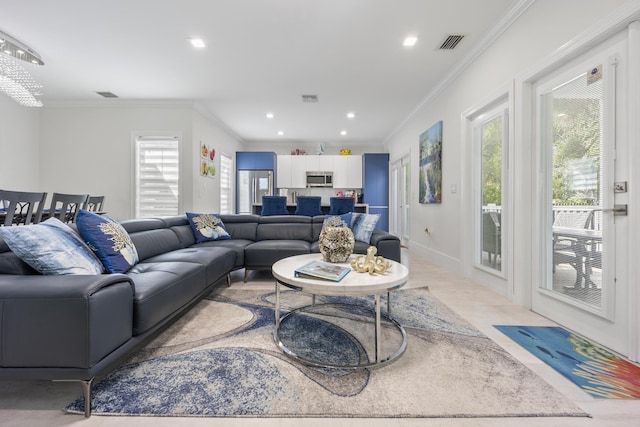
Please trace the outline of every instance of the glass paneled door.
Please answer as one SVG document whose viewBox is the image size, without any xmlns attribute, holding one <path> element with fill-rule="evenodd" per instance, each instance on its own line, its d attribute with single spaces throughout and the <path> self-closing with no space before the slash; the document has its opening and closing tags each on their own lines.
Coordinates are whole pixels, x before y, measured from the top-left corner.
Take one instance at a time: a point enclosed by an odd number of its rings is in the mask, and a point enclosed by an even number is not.
<svg viewBox="0 0 640 427">
<path fill-rule="evenodd" d="M 616 204 L 620 202 L 615 189 L 615 181 L 625 173 L 616 169 L 615 153 L 623 153 L 626 148 L 623 133 L 624 120 L 615 112 L 622 111 L 624 75 L 619 66 L 625 41 L 615 37 L 600 47 L 545 77 L 537 86 L 536 101 L 539 153 L 537 209 L 541 270 L 533 294 L 533 309 L 567 327 L 624 354 L 626 350 L 627 316 L 625 300 L 626 287 L 617 286 L 616 279 L 624 279 L 624 269 L 619 268 L 623 255 L 618 240 L 624 240 L 619 226 L 626 218 Z"/>
<path fill-rule="evenodd" d="M 603 127 L 604 99 L 602 78 L 589 78 L 601 72 L 596 66 L 591 73 L 583 72 L 542 95 L 542 110 L 544 133 L 550 139 L 545 142 L 549 148 L 547 160 L 550 164 L 550 188 L 547 201 L 547 216 L 550 220 L 551 236 L 547 248 L 552 275 L 544 287 L 599 310 L 603 309 L 603 292 L 607 293 L 608 281 L 603 279 L 602 253 L 608 249 L 609 233 L 603 235 L 604 221 L 613 218 L 603 216 L 605 188 L 606 177 L 603 173 L 604 164 Z"/>
<path fill-rule="evenodd" d="M 409 238 L 410 180 L 409 156 L 405 156 L 391 165 L 391 205 L 391 216 L 390 231 L 395 235 L 401 238 L 401 243 L 405 246 L 409 246 Z"/>
</svg>

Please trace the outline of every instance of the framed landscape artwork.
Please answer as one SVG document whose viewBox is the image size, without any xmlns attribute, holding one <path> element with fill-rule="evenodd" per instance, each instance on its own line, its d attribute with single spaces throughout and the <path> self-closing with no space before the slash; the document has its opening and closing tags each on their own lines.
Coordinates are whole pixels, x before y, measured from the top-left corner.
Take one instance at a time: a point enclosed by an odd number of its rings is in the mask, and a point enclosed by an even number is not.
<svg viewBox="0 0 640 427">
<path fill-rule="evenodd" d="M 442 136 L 443 122 L 439 121 L 426 131 L 419 136 L 419 202 L 423 204 L 437 203 L 441 203 L 442 191 Z"/>
</svg>

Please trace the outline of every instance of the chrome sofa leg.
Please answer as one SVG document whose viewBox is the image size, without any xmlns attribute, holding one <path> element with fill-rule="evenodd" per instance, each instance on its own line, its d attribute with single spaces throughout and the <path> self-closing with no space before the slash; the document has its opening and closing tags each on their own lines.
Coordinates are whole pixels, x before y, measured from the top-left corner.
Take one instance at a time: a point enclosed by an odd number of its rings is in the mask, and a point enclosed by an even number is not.
<svg viewBox="0 0 640 427">
<path fill-rule="evenodd" d="M 85 418 L 89 418 L 91 415 L 91 388 L 93 380 L 93 378 L 87 381 L 80 381 L 83 391 L 85 411 Z"/>
<path fill-rule="evenodd" d="M 245 268 L 244 279 L 244 283 L 247 283 L 248 279 L 248 269 Z"/>
<path fill-rule="evenodd" d="M 83 394 L 85 413 L 85 418 L 89 418 L 91 415 L 91 390 L 92 384 L 95 378 L 95 377 L 88 380 L 51 380 L 54 382 L 79 382 L 82 388 Z"/>
<path fill-rule="evenodd" d="M 231 285 L 231 275 L 229 272 L 227 275 L 227 286 L 230 287 Z"/>
</svg>

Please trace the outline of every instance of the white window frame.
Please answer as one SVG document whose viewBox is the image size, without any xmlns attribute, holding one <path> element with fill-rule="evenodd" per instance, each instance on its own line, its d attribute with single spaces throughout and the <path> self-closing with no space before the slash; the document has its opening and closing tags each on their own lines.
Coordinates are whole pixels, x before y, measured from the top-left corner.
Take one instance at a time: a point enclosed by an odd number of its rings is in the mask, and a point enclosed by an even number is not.
<svg viewBox="0 0 640 427">
<path fill-rule="evenodd" d="M 474 234 L 474 250 L 473 261 L 474 267 L 506 279 L 506 264 L 503 251 L 501 250 L 500 270 L 482 265 L 482 213 L 477 210 L 482 202 L 482 162 L 481 129 L 483 125 L 497 118 L 502 118 L 502 139 L 501 186 L 501 216 L 502 220 L 500 242 L 501 248 L 506 250 L 506 244 L 509 230 L 507 225 L 508 213 L 508 155 L 509 133 L 509 116 L 508 103 L 505 98 L 497 107 L 484 111 L 473 119 L 471 123 L 472 128 L 473 154 L 473 178 Z"/>
<path fill-rule="evenodd" d="M 134 217 L 138 218 L 174 215 L 178 215 L 181 211 L 181 135 L 177 134 L 170 134 L 138 133 L 133 135 L 133 140 L 134 162 L 133 166 L 134 186 L 132 194 L 133 196 L 133 203 Z M 177 160 L 175 164 L 177 168 L 177 174 L 171 177 L 172 174 L 168 174 L 168 181 L 163 192 L 169 190 L 175 193 L 175 200 L 171 201 L 169 208 L 145 209 L 141 207 L 141 197 L 146 197 L 140 191 L 142 183 L 140 172 L 140 143 L 145 143 L 160 142 L 165 142 L 170 145 L 174 145 L 173 149 L 177 155 Z"/>
<path fill-rule="evenodd" d="M 220 161 L 220 214 L 232 214 L 233 198 L 232 174 L 233 166 L 233 161 L 231 157 L 221 152 Z"/>
</svg>

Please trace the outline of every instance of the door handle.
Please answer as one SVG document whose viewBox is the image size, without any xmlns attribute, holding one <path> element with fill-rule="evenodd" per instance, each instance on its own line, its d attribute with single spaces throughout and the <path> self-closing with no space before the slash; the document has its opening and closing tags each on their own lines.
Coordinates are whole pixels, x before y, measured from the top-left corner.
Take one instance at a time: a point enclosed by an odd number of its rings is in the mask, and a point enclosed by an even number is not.
<svg viewBox="0 0 640 427">
<path fill-rule="evenodd" d="M 614 205 L 614 208 L 602 209 L 594 209 L 594 211 L 609 212 L 613 212 L 615 216 L 627 216 L 628 214 L 628 205 L 626 204 L 620 204 L 618 205 Z"/>
</svg>

